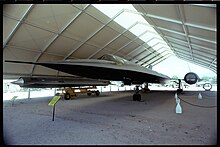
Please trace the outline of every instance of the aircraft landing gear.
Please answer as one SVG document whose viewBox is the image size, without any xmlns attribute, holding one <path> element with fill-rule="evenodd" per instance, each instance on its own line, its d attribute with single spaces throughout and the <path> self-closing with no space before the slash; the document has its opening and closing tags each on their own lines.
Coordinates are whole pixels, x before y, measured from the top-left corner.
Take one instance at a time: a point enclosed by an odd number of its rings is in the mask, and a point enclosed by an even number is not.
<svg viewBox="0 0 220 147">
<path fill-rule="evenodd" d="M 133 101 L 141 101 L 141 95 L 139 93 L 139 86 L 136 86 L 135 93 L 133 96 Z"/>
<path fill-rule="evenodd" d="M 142 88 L 142 92 L 145 93 L 150 92 L 150 90 L 148 86 L 148 83 L 145 83 L 144 88 Z"/>
<path fill-rule="evenodd" d="M 69 93 L 65 93 L 64 96 L 65 101 L 66 100 L 70 100 L 71 97 Z"/>
<path fill-rule="evenodd" d="M 133 101 L 141 101 L 141 96 L 138 92 L 138 95 L 136 92 L 133 96 Z"/>
<path fill-rule="evenodd" d="M 178 79 L 179 82 L 178 85 L 177 93 L 180 93 L 184 90 L 179 87 L 182 86 L 181 79 Z"/>
</svg>

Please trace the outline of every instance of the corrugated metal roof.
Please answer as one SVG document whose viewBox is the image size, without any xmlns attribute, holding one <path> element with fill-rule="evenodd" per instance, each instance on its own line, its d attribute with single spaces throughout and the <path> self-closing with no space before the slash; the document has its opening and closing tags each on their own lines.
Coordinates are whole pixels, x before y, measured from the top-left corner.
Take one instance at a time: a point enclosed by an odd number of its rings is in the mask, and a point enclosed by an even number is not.
<svg viewBox="0 0 220 147">
<path fill-rule="evenodd" d="M 3 7 L 3 60 L 7 59 L 16 60 L 32 61 L 36 62 L 62 60 L 82 58 L 97 58 L 107 53 L 113 54 L 135 62 L 143 66 L 156 65 L 171 55 L 164 46 L 166 43 L 176 56 L 187 61 L 204 67 L 216 72 L 217 61 L 216 46 L 216 6 L 213 4 L 194 5 L 188 4 L 171 4 L 161 5 L 133 4 L 137 11 L 137 15 L 141 15 L 150 24 L 146 25 L 141 22 L 134 22 L 127 29 L 114 21 L 121 15 L 117 14 L 111 18 L 109 17 L 92 5 L 88 4 L 58 4 L 5 4 Z M 69 75 L 54 70 L 39 66 L 32 65 L 12 64 L 3 62 L 3 73 L 4 77 L 18 77 L 21 75 Z M 137 25 L 142 25 L 146 27 L 152 26 L 162 38 L 165 43 L 157 42 L 151 36 L 149 31 L 140 32 L 137 36 L 131 32 Z M 144 41 L 140 38 L 148 37 L 149 41 Z"/>
</svg>

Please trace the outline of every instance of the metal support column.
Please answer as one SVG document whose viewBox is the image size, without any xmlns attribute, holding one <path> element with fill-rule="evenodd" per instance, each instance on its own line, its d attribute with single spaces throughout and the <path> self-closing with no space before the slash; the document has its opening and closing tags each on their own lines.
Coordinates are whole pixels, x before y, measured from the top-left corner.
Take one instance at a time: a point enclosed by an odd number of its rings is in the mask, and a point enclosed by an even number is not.
<svg viewBox="0 0 220 147">
<path fill-rule="evenodd" d="M 54 95 L 56 95 L 56 87 L 54 90 Z"/>
<path fill-rule="evenodd" d="M 28 88 L 28 99 L 30 99 L 30 88 Z"/>
</svg>

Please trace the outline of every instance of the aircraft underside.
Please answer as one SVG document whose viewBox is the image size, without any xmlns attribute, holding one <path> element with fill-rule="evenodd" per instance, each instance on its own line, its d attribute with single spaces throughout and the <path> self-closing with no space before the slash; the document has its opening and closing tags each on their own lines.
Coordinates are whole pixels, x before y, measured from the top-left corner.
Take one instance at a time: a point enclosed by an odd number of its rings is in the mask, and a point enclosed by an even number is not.
<svg viewBox="0 0 220 147">
<path fill-rule="evenodd" d="M 38 63 L 19 61 L 5 61 L 8 62 L 18 63 L 33 64 L 40 65 L 46 67 L 56 70 L 57 70 L 70 74 L 88 78 L 96 79 L 100 79 L 114 81 L 123 81 L 125 86 L 126 85 L 136 84 L 151 83 L 165 83 L 171 79 L 169 77 L 152 70 L 146 69 L 142 67 L 139 66 L 141 65 L 123 65 L 125 66 L 114 64 L 114 66 L 111 64 L 105 64 L 103 67 L 103 63 L 101 64 L 95 64 L 95 65 L 92 63 L 88 65 L 88 61 L 85 63 L 80 65 L 79 63 L 73 63 L 75 64 L 56 62 L 58 63 L 47 63 L 49 62 L 42 63 Z M 187 84 L 194 84 L 198 81 L 198 77 L 196 73 L 190 72 L 185 75 L 184 79 Z M 137 88 L 136 92 L 133 96 L 133 100 L 137 100 L 140 101 L 141 97 L 139 93 L 139 89 Z M 183 91 L 179 87 L 179 92 Z M 180 82 L 182 80 L 179 80 L 179 84 Z"/>
<path fill-rule="evenodd" d="M 57 70 L 71 74 L 89 78 L 98 79 L 102 79 L 116 81 L 123 81 L 125 85 L 130 85 L 133 83 L 143 84 L 144 82 L 153 83 L 164 83 L 168 80 L 167 79 L 153 75 L 146 73 L 128 70 L 122 69 L 124 70 L 119 69 L 105 68 L 101 67 L 85 66 L 80 66 L 74 65 L 74 69 L 71 65 L 65 64 L 61 65 L 63 66 L 58 66 L 55 64 L 48 64 L 44 63 L 43 66 L 44 66 Z"/>
</svg>

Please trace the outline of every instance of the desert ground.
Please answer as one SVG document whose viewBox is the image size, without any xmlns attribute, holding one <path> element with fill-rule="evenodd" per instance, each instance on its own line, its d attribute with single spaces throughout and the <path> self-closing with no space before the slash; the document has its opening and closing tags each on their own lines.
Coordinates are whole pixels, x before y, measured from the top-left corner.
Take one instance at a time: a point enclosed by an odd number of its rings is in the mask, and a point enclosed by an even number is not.
<svg viewBox="0 0 220 147">
<path fill-rule="evenodd" d="M 132 100 L 133 91 L 107 92 L 102 92 L 99 97 L 93 96 L 88 96 L 85 94 L 80 95 L 70 100 L 60 99 L 55 106 L 55 120 L 52 122 L 52 113 L 53 107 L 47 105 L 53 97 L 45 97 L 25 99 L 16 99 L 13 106 L 10 100 L 3 101 L 3 136 L 5 144 L 14 145 L 103 145 L 137 145 L 164 145 L 210 145 L 217 143 L 217 107 L 210 108 L 198 106 L 217 106 L 217 91 L 187 91 L 177 95 L 182 99 L 180 103 L 182 110 L 181 114 L 176 113 L 176 108 L 175 91 L 161 91 L 155 90 L 148 93 L 141 93 L 142 99 L 140 102 Z M 203 99 L 197 99 L 200 92 Z M 183 100 L 189 103 L 182 102 Z"/>
</svg>

